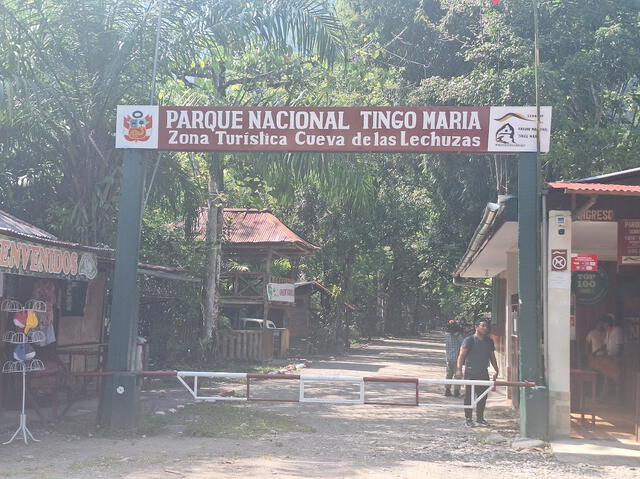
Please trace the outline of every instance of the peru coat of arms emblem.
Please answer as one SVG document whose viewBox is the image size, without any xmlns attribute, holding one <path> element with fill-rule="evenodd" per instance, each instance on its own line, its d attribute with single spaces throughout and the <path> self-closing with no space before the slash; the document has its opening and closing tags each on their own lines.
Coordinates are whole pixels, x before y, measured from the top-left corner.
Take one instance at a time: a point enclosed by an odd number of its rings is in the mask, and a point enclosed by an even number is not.
<svg viewBox="0 0 640 479">
<path fill-rule="evenodd" d="M 142 111 L 136 110 L 130 115 L 123 116 L 123 124 L 125 131 L 124 137 L 127 141 L 136 142 L 142 142 L 147 141 L 150 137 L 150 132 L 153 126 L 152 116 L 150 115 L 143 116 Z"/>
</svg>

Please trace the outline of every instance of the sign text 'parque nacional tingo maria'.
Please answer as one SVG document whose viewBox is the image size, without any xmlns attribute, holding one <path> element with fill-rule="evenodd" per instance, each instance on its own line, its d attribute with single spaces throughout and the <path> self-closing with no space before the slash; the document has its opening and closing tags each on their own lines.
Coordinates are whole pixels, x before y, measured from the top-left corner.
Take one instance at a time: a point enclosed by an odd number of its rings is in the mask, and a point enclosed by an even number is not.
<svg viewBox="0 0 640 479">
<path fill-rule="evenodd" d="M 126 105 L 117 107 L 116 147 L 185 151 L 237 151 L 378 152 L 426 152 L 513 153 L 537 151 L 536 107 L 318 107 L 195 107 Z M 551 107 L 540 107 L 540 152 L 548 152 L 550 143 Z"/>
</svg>

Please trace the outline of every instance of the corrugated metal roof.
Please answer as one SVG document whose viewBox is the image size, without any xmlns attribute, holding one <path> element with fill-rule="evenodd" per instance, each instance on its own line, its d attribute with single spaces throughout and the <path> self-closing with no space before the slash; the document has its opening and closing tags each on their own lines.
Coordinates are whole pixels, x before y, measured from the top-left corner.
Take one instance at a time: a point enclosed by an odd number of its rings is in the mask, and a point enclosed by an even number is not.
<svg viewBox="0 0 640 479">
<path fill-rule="evenodd" d="M 549 188 L 554 189 L 562 190 L 566 193 L 603 195 L 640 196 L 640 186 L 634 185 L 603 184 L 593 183 L 577 183 L 555 182 L 548 183 Z"/>
<path fill-rule="evenodd" d="M 115 250 L 107 247 L 97 247 L 87 246 L 76 243 L 59 240 L 53 235 L 5 212 L 0 209 L 0 232 L 8 235 L 14 237 L 29 241 L 39 242 L 44 244 L 88 251 L 96 253 L 100 261 L 107 264 L 115 264 L 115 258 L 111 257 Z M 188 276 L 186 270 L 176 267 L 138 263 L 138 272 L 144 274 L 153 275 L 170 279 L 176 279 L 188 281 L 199 281 L 199 279 L 195 279 Z"/>
<path fill-rule="evenodd" d="M 0 230 L 4 230 L 6 232 L 10 232 L 15 233 L 53 240 L 58 240 L 55 236 L 47 232 L 13 216 L 1 210 L 0 211 Z"/>
<path fill-rule="evenodd" d="M 640 168 L 626 169 L 628 170 L 619 171 L 601 175 L 590 177 L 575 180 L 572 182 L 581 183 L 596 183 L 601 184 L 607 181 L 616 181 L 624 180 L 636 177 L 640 177 Z"/>
<path fill-rule="evenodd" d="M 305 240 L 282 223 L 277 217 L 267 210 L 224 208 L 223 215 L 226 221 L 225 229 L 227 243 L 236 246 L 240 245 L 253 246 L 290 246 L 310 252 L 321 250 L 318 246 L 312 244 Z M 198 238 L 204 239 L 207 221 L 207 211 L 204 207 L 200 212 L 198 226 Z"/>
<path fill-rule="evenodd" d="M 47 232 L 13 216 L 1 210 L 0 211 L 0 234 L 5 234 L 9 236 L 38 243 L 86 251 L 95 252 L 102 259 L 109 257 L 113 250 L 105 247 L 95 247 L 87 246 L 76 243 L 60 240 L 55 236 Z"/>
</svg>

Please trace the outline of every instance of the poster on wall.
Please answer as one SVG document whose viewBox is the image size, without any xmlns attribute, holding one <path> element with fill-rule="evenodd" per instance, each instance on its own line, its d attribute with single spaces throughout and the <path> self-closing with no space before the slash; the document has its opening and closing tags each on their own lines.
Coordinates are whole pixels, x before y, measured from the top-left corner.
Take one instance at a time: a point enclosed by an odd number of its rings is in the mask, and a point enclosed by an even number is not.
<svg viewBox="0 0 640 479">
<path fill-rule="evenodd" d="M 618 221 L 618 265 L 640 265 L 640 220 L 636 219 L 622 219 Z"/>
<path fill-rule="evenodd" d="M 599 303 L 606 298 L 608 291 L 609 283 L 609 279 L 605 270 L 601 268 L 597 271 L 581 272 L 574 272 L 572 275 L 572 290 L 575 295 L 577 303 L 583 305 L 593 305 Z"/>
<path fill-rule="evenodd" d="M 598 271 L 598 256 L 595 254 L 571 254 L 571 271 Z"/>
</svg>

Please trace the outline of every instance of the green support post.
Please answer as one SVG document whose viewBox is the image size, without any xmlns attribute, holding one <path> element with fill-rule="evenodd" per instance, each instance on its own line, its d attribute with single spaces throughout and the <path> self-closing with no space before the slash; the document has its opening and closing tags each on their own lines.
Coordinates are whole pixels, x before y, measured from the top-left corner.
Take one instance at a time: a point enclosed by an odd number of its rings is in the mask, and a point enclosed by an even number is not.
<svg viewBox="0 0 640 479">
<path fill-rule="evenodd" d="M 522 436 L 536 438 L 546 438 L 548 427 L 548 412 L 547 389 L 544 382 L 541 334 L 542 329 L 542 321 L 539 304 L 540 294 L 540 259 L 539 166 L 538 153 L 520 153 L 518 161 L 518 275 L 519 313 L 517 323 L 519 342 L 519 364 L 520 380 L 533 381 L 540 385 L 535 388 L 520 388 L 520 420 Z"/>
<path fill-rule="evenodd" d="M 115 374 L 106 378 L 102 393 L 102 402 L 100 410 L 100 421 L 102 426 L 112 429 L 126 429 L 136 426 L 138 417 L 138 393 L 135 375 L 133 369 L 135 358 L 138 321 L 138 302 L 137 269 L 140 237 L 145 169 L 142 150 L 125 149 L 122 170 L 123 179 L 119 205 L 116 246 L 116 259 L 112 285 L 111 319 L 106 370 Z"/>
</svg>

